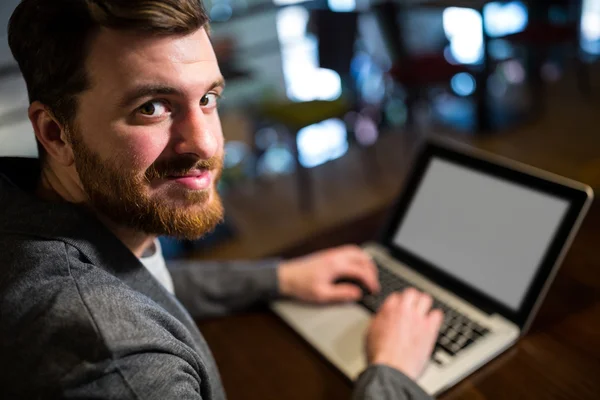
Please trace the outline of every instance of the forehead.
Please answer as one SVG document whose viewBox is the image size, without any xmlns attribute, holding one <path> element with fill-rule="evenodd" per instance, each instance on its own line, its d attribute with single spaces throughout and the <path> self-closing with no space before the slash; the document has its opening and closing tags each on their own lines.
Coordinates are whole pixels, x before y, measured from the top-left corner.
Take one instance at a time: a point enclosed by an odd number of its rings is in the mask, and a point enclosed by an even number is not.
<svg viewBox="0 0 600 400">
<path fill-rule="evenodd" d="M 184 84 L 189 87 L 196 85 L 202 86 L 206 82 L 212 83 L 220 74 L 216 57 L 205 29 L 201 29 L 186 35 L 154 36 L 150 34 L 126 32 L 104 29 L 100 30 L 92 42 L 86 61 L 86 70 L 91 81 L 92 89 L 117 90 L 121 91 L 136 84 L 151 83 L 159 83 L 176 85 Z"/>
</svg>

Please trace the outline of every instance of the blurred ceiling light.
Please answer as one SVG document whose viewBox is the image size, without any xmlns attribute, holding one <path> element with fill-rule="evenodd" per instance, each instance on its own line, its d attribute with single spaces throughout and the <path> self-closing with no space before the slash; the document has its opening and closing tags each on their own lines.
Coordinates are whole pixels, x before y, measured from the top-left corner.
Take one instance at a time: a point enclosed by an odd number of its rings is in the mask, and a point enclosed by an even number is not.
<svg viewBox="0 0 600 400">
<path fill-rule="evenodd" d="M 233 13 L 232 7 L 228 4 L 224 3 L 217 3 L 212 6 L 210 10 L 210 17 L 212 21 L 219 22 L 224 22 L 230 19 Z"/>
<path fill-rule="evenodd" d="M 317 68 L 295 69 L 291 70 L 284 67 L 284 73 L 289 83 L 287 94 L 290 98 L 295 101 L 330 100 L 338 99 L 342 94 L 341 79 L 337 73 L 328 69 Z"/>
<path fill-rule="evenodd" d="M 493 2 L 486 4 L 483 11 L 485 24 L 485 30 L 490 37 L 497 37 L 519 32 L 524 30 L 528 22 L 527 6 L 522 1 L 512 1 L 504 4 L 499 2 Z"/>
<path fill-rule="evenodd" d="M 358 143 L 364 146 L 368 146 L 373 144 L 378 140 L 379 133 L 378 129 L 375 123 L 372 119 L 368 117 L 363 115 L 359 115 L 356 121 L 354 128 L 355 132 L 355 136 Z"/>
<path fill-rule="evenodd" d="M 339 119 L 330 119 L 304 128 L 298 132 L 297 141 L 299 156 L 299 160 L 302 165 L 308 168 L 317 166 L 326 162 L 340 157 L 346 153 L 348 149 L 347 131 L 344 122 Z"/>
<path fill-rule="evenodd" d="M 514 48 L 511 43 L 506 40 L 502 39 L 496 39 L 490 41 L 488 45 L 488 50 L 491 57 L 497 60 L 505 60 L 514 56 Z"/>
<path fill-rule="evenodd" d="M 581 49 L 588 54 L 593 56 L 600 55 L 600 0 L 583 0 L 582 9 L 581 28 Z"/>
<path fill-rule="evenodd" d="M 308 11 L 303 7 L 291 6 L 278 11 L 276 18 L 277 30 L 282 52 L 283 71 L 286 84 L 287 97 L 294 101 L 329 100 L 334 100 L 340 97 L 342 89 L 340 76 L 334 71 L 318 67 L 317 44 L 315 38 L 306 34 L 306 27 L 309 16 Z"/>
<path fill-rule="evenodd" d="M 474 93 L 476 88 L 476 83 L 475 79 L 471 74 L 464 72 L 457 74 L 451 79 L 451 86 L 454 92 L 460 96 L 468 96 Z"/>
<path fill-rule="evenodd" d="M 354 0 L 327 0 L 328 5 L 331 10 L 335 12 L 345 12 L 354 11 L 356 8 L 356 1 Z"/>
<path fill-rule="evenodd" d="M 443 26 L 446 36 L 450 42 L 450 48 L 452 55 L 459 63 L 468 64 L 473 64 L 478 62 L 482 59 L 483 53 L 482 19 L 480 14 L 476 10 L 468 8 L 449 7 L 444 10 L 443 15 Z"/>
<path fill-rule="evenodd" d="M 312 0 L 273 0 L 273 4 L 276 5 L 288 5 L 299 4 Z"/>
<path fill-rule="evenodd" d="M 250 154 L 250 150 L 248 145 L 242 142 L 238 141 L 228 141 L 224 146 L 224 158 L 223 160 L 224 168 L 232 168 L 238 165 Z"/>
<path fill-rule="evenodd" d="M 600 13 L 596 14 L 591 13 L 587 13 L 582 16 L 581 27 L 582 39 L 587 41 L 591 41 L 600 40 Z"/>
<path fill-rule="evenodd" d="M 367 53 L 363 52 L 358 52 L 354 57 L 351 64 L 352 73 L 355 77 L 359 92 L 367 103 L 378 103 L 382 101 L 386 93 L 386 84 L 382 68 L 375 63 Z"/>
<path fill-rule="evenodd" d="M 315 88 L 314 92 L 317 99 L 326 100 L 334 100 L 340 97 L 342 93 L 341 79 L 338 73 L 329 69 L 319 68 L 315 71 L 316 73 Z"/>
<path fill-rule="evenodd" d="M 582 13 L 581 28 L 583 37 L 587 40 L 592 41 L 596 40 L 600 40 L 600 0 L 583 0 L 582 9 Z"/>
<path fill-rule="evenodd" d="M 276 18 L 276 26 L 279 40 L 282 45 L 286 43 L 286 42 L 297 41 L 304 37 L 306 33 L 306 27 L 309 17 L 308 11 L 303 7 L 297 6 L 299 7 L 287 7 L 278 11 Z"/>
<path fill-rule="evenodd" d="M 594 42 L 584 41 L 581 45 L 582 49 L 587 53 L 591 55 L 600 55 L 600 40 Z"/>
<path fill-rule="evenodd" d="M 254 139 L 255 144 L 258 149 L 265 150 L 274 145 L 278 142 L 279 136 L 277 130 L 272 127 L 266 127 L 257 131 L 254 136 L 255 140 Z"/>
<path fill-rule="evenodd" d="M 375 71 L 371 70 L 368 78 L 363 81 L 361 88 L 363 98 L 367 103 L 372 104 L 376 104 L 380 103 L 384 99 L 386 92 L 385 82 L 383 74 L 379 71 Z"/>
<path fill-rule="evenodd" d="M 459 62 L 455 59 L 451 49 L 450 46 L 446 46 L 444 49 L 443 54 L 446 61 L 451 64 L 456 65 L 460 64 L 460 62 Z"/>
<path fill-rule="evenodd" d="M 257 162 L 257 171 L 259 175 L 268 176 L 291 173 L 295 168 L 295 164 L 293 155 L 289 149 L 283 146 L 275 146 L 268 149 Z"/>
<path fill-rule="evenodd" d="M 481 30 L 481 15 L 476 10 L 468 8 L 449 7 L 443 10 L 443 25 L 444 31 L 448 39 L 451 40 L 456 37 L 465 37 L 473 34 L 475 30 Z"/>
<path fill-rule="evenodd" d="M 507 81 L 512 84 L 519 84 L 524 82 L 525 78 L 525 70 L 519 61 L 515 60 L 510 60 L 503 63 L 502 69 Z"/>
<path fill-rule="evenodd" d="M 478 43 L 476 40 L 464 38 L 457 38 L 451 41 L 450 49 L 453 55 L 458 62 L 464 64 L 475 64 L 481 61 L 483 53 L 482 47 L 482 43 Z"/>
</svg>

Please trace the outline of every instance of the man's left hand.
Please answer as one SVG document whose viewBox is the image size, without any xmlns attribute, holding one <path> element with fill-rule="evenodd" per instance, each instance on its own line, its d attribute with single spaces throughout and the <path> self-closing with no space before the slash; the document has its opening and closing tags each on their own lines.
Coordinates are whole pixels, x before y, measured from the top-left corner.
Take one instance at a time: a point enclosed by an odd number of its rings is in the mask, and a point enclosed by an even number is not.
<svg viewBox="0 0 600 400">
<path fill-rule="evenodd" d="M 359 300 L 363 294 L 359 286 L 349 283 L 335 283 L 341 279 L 348 279 L 359 282 L 372 293 L 378 293 L 380 289 L 379 284 L 377 270 L 370 256 L 359 247 L 354 245 L 348 245 L 318 252 L 296 259 L 289 260 L 281 264 L 278 271 L 280 294 L 307 302 L 320 303 L 354 301 Z"/>
</svg>

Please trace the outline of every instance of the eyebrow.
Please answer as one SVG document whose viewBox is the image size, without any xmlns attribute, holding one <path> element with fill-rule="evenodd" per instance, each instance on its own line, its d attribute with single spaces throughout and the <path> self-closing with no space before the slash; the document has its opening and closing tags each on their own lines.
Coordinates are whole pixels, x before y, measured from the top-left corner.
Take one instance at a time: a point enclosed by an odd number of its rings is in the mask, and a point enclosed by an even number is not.
<svg viewBox="0 0 600 400">
<path fill-rule="evenodd" d="M 147 84 L 135 87 L 122 96 L 121 100 L 118 103 L 120 107 L 125 108 L 133 104 L 137 100 L 144 97 L 151 97 L 169 95 L 178 95 L 183 96 L 183 92 L 180 90 L 170 86 L 153 84 Z M 217 88 L 225 88 L 225 81 L 223 77 L 220 77 L 211 84 L 208 89 L 207 92 Z"/>
</svg>

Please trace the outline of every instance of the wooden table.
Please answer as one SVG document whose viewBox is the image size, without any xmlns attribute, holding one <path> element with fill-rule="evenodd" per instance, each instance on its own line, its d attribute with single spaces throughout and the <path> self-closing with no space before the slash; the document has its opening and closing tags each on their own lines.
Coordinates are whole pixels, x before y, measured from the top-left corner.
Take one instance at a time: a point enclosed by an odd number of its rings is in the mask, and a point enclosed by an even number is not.
<svg viewBox="0 0 600 400">
<path fill-rule="evenodd" d="M 592 207 L 540 311 L 531 331 L 514 347 L 439 397 L 445 399 L 600 399 L 600 249 L 600 205 L 596 203 Z M 268 310 L 258 310 L 244 314 L 220 319 L 199 322 L 199 326 L 214 353 L 230 400 L 254 399 L 275 400 L 350 399 L 352 384 L 287 326 Z M 323 233 L 287 251 L 286 256 L 293 256 L 329 246 L 349 242 L 359 243 L 372 238 L 385 217 L 385 209 Z"/>
</svg>

